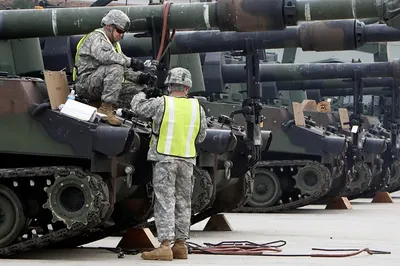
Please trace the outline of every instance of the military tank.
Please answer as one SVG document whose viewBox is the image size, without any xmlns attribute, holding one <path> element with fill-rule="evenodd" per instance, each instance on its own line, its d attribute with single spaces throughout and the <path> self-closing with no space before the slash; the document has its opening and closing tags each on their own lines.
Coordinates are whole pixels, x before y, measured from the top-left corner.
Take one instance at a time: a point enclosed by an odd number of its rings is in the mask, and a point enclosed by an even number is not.
<svg viewBox="0 0 400 266">
<path fill-rule="evenodd" d="M 353 178 L 355 186 L 358 183 L 356 192 L 365 191 L 363 193 L 355 195 L 350 192 L 352 190 L 350 187 L 345 195 L 351 198 L 367 196 L 373 196 L 375 191 L 384 191 L 390 186 L 387 182 L 392 182 L 396 183 L 396 175 L 391 177 L 390 168 L 396 165 L 396 148 L 390 143 L 397 138 L 391 138 L 390 133 L 382 128 L 375 128 L 377 124 L 378 118 L 370 116 L 363 115 L 363 98 L 368 99 L 362 96 L 369 89 L 364 86 L 374 86 L 387 85 L 392 82 L 392 78 L 365 78 L 358 81 L 354 77 L 346 80 L 312 80 L 281 82 L 276 85 L 283 89 L 300 90 L 298 94 L 301 95 L 305 90 L 308 97 L 310 96 L 318 102 L 321 101 L 320 92 L 324 92 L 328 89 L 332 92 L 333 88 L 347 87 L 352 86 L 351 93 L 355 102 L 347 105 L 347 109 L 351 108 L 353 111 L 349 118 L 347 114 L 345 120 L 353 124 L 355 123 L 362 128 L 361 134 L 376 138 L 380 138 L 387 143 L 387 149 L 381 153 L 380 158 L 374 157 L 376 159 L 371 160 L 371 156 L 367 154 L 365 163 L 369 164 L 372 178 L 369 180 L 365 178 L 359 178 L 359 174 Z M 314 59 L 317 58 L 332 57 L 322 61 L 326 63 L 341 63 L 355 57 L 360 57 L 364 61 L 388 61 L 386 43 L 382 42 L 376 43 L 370 42 L 354 51 L 328 53 L 304 52 L 297 50 L 296 57 L 296 61 L 301 62 L 309 62 L 310 58 Z M 341 117 L 338 113 L 322 113 L 312 112 L 306 114 L 311 116 L 319 125 L 328 126 L 329 130 L 344 131 L 348 135 L 352 135 L 355 139 L 360 137 L 349 132 L 350 126 L 340 123 L 343 118 L 344 112 L 347 113 L 346 109 L 340 108 Z M 373 28 L 378 27 L 382 24 L 377 24 L 366 26 Z M 364 167 L 364 171 L 359 169 L 359 173 L 363 172 L 367 174 L 367 167 Z M 341 60 L 334 59 L 332 56 L 341 58 Z M 279 53 L 279 50 L 271 50 Z M 396 38 L 391 40 L 396 42 Z M 376 129 L 371 130 L 371 126 Z M 375 165 L 371 162 L 375 160 Z M 333 106 L 337 106 L 336 102 Z M 364 177 L 367 175 L 360 175 Z"/>
<path fill-rule="evenodd" d="M 250 33 L 212 32 L 177 32 L 174 41 L 171 46 L 171 53 L 195 53 L 213 50 L 234 49 L 239 49 L 243 48 L 243 39 L 248 38 L 253 39 L 253 44 L 255 48 L 279 47 L 281 45 L 286 47 L 295 46 L 299 46 L 306 50 L 331 50 L 335 50 L 352 49 L 357 48 L 372 40 L 381 40 L 385 38 L 392 39 L 399 38 L 399 30 L 383 25 L 367 25 L 356 20 L 337 20 L 335 21 L 322 21 L 306 23 L 301 24 L 300 27 L 293 27 L 279 32 L 277 31 Z M 55 61 L 58 65 L 60 61 L 67 62 L 68 51 L 74 54 L 76 44 L 82 36 L 67 37 L 63 40 L 59 38 L 55 39 L 51 38 L 42 39 L 43 52 L 46 63 L 51 64 Z M 148 38 L 138 38 L 132 34 L 127 34 L 121 42 L 123 48 L 125 53 L 131 56 L 138 56 L 149 55 L 151 51 L 151 46 Z M 219 93 L 221 84 L 219 78 L 210 76 L 221 72 L 218 66 L 219 62 L 209 64 L 204 70 L 207 76 L 206 80 L 208 90 L 207 94 L 200 93 L 209 96 L 212 94 L 214 89 Z M 344 186 L 348 185 L 348 178 L 343 178 L 343 170 L 337 172 L 333 184 L 330 189 L 325 189 L 333 194 L 340 192 Z M 282 192 L 267 196 L 273 198 L 272 202 L 283 193 Z M 292 207 L 301 206 L 309 203 L 300 203 L 298 200 L 299 205 L 291 204 Z M 315 147 L 313 153 L 321 151 L 321 147 Z M 278 187 L 276 178 L 274 183 L 268 185 Z M 259 189 L 265 192 L 265 187 L 262 183 Z M 218 57 L 219 53 L 215 53 L 215 60 L 220 61 Z M 229 109 L 223 111 L 227 114 L 233 109 Z M 323 129 L 319 128 L 319 134 L 323 134 Z M 332 33 L 342 33 L 337 37 Z M 290 150 L 292 147 L 285 147 L 283 149 Z M 211 59 L 213 55 L 205 55 Z M 263 41 L 268 37 L 269 42 Z M 216 113 L 220 112 L 217 108 Z M 203 45 L 204 42 L 209 45 Z M 301 188 L 305 190 L 306 186 Z M 298 193 L 297 189 L 294 193 Z"/>
<path fill-rule="evenodd" d="M 377 117 L 365 114 L 360 115 L 363 122 L 363 127 L 370 133 L 388 140 L 388 149 L 383 155 L 384 164 L 386 164 L 383 168 L 387 171 L 388 178 L 386 186 L 382 191 L 394 192 L 400 189 L 399 182 L 400 184 L 399 169 L 399 144 L 398 119 L 399 115 L 397 105 L 398 94 L 395 81 L 391 78 L 381 78 L 364 80 L 363 85 L 367 87 L 364 90 L 364 95 L 373 95 L 382 97 L 388 99 L 381 102 L 381 106 L 383 118 L 382 121 Z M 333 93 L 331 89 L 324 89 L 320 91 L 321 96 L 343 96 L 352 95 L 352 91 L 344 86 L 339 90 Z M 387 162 L 392 162 L 388 166 Z"/>
<path fill-rule="evenodd" d="M 64 30 L 63 33 L 60 34 L 64 34 Z M 84 32 L 83 30 L 82 34 Z M 139 26 L 138 28 L 140 28 Z M 143 27 L 144 29 L 144 26 Z M 41 34 L 41 36 L 42 36 L 42 35 Z"/>
<path fill-rule="evenodd" d="M 145 145 L 149 132 L 147 123 L 136 120 L 117 128 L 104 124 L 97 119 L 86 121 L 72 118 L 49 106 L 47 89 L 43 80 L 34 76 L 44 70 L 37 35 L 45 36 L 63 32 L 55 23 L 63 21 L 55 17 L 60 9 L 53 13 L 50 23 L 53 32 L 40 31 L 35 34 L 28 30 L 28 35 L 1 36 L 4 40 L 1 51 L 5 54 L 1 61 L 2 79 L 0 89 L 2 105 L 1 128 L 5 133 L 1 141 L 0 155 L 3 159 L 0 170 L 1 184 L 1 215 L 0 256 L 5 257 L 35 248 L 41 248 L 58 243 L 62 245 L 74 245 L 101 238 L 129 227 L 145 223 L 152 213 L 153 197 L 149 180 L 151 176 L 151 164 L 144 159 L 148 145 Z M 210 118 L 206 141 L 198 146 L 201 156 L 200 167 L 209 167 L 213 172 L 212 180 L 207 174 L 207 169 L 196 169 L 196 176 L 202 175 L 199 182 L 210 195 L 195 195 L 195 199 L 209 197 L 209 202 L 199 201 L 202 205 L 193 209 L 199 213 L 205 209 L 212 214 L 220 208 L 207 209 L 212 203 L 218 203 L 225 208 L 230 207 L 220 203 L 229 198 L 219 200 L 220 196 L 210 187 L 208 181 L 218 185 L 224 183 L 218 178 L 229 179 L 240 187 L 249 188 L 249 178 L 237 179 L 249 173 L 250 168 L 258 161 L 257 153 L 270 144 L 270 133 L 259 131 L 255 138 L 240 127 L 235 127 L 232 122 L 226 127 L 226 117 L 220 119 Z M 47 10 L 8 10 L 0 11 L 5 24 L 3 30 L 16 25 L 11 20 L 22 16 L 24 20 L 31 15 L 35 17 L 44 15 Z M 90 16 L 94 12 L 94 19 L 106 12 L 107 8 L 69 9 L 74 13 L 78 10 Z M 247 160 L 249 165 L 238 165 L 234 160 Z M 152 7 L 150 12 L 163 7 Z M 218 163 L 210 168 L 210 162 Z M 110 224 L 110 217 L 115 225 Z M 196 5 L 203 10 L 204 6 Z M 44 23 L 40 29 L 46 28 Z M 80 33 L 81 27 L 75 33 Z M 245 185 L 240 184 L 245 179 Z M 184 23 L 180 26 L 187 27 Z"/>
</svg>

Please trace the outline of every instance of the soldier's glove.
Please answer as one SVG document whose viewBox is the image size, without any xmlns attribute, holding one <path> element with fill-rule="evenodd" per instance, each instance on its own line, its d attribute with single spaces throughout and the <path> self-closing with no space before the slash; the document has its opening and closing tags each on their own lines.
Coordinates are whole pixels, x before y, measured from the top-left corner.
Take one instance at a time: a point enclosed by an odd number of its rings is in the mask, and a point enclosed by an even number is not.
<svg viewBox="0 0 400 266">
<path fill-rule="evenodd" d="M 159 62 L 156 60 L 146 60 L 144 63 L 145 67 L 149 68 L 152 71 L 156 71 L 158 66 L 159 66 Z"/>
<path fill-rule="evenodd" d="M 132 57 L 131 60 L 131 68 L 135 71 L 143 71 L 145 68 L 145 66 L 142 60 L 136 59 Z"/>
<path fill-rule="evenodd" d="M 145 87 L 143 90 L 142 88 L 142 92 L 146 94 L 146 98 L 151 98 L 154 92 L 154 87 L 150 86 Z"/>
<path fill-rule="evenodd" d="M 150 73 L 141 73 L 138 78 L 138 82 L 140 85 L 144 85 L 144 84 L 148 85 L 150 84 L 154 84 L 157 78 L 158 77 Z"/>
</svg>

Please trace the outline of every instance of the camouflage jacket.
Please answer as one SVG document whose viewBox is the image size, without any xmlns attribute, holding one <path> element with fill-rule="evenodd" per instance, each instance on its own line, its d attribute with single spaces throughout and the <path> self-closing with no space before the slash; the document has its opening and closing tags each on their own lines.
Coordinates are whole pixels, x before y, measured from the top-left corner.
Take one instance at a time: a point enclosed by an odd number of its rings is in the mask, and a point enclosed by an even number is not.
<svg viewBox="0 0 400 266">
<path fill-rule="evenodd" d="M 131 102 L 132 111 L 137 115 L 143 117 L 152 118 L 154 125 L 153 131 L 158 135 L 164 112 L 164 101 L 163 97 L 161 97 L 146 99 L 145 93 L 141 92 L 134 96 Z M 158 137 L 153 134 L 153 138 L 151 146 L 149 150 L 147 159 L 150 161 L 158 161 L 179 160 L 183 160 L 192 164 L 196 165 L 196 158 L 185 159 L 187 158 L 180 158 L 159 154 L 156 149 L 158 141 Z M 203 142 L 206 136 L 207 122 L 205 113 L 202 107 L 200 105 L 200 117 L 201 115 L 200 123 L 200 127 L 198 135 L 196 139 L 196 143 L 200 143 Z"/>
<path fill-rule="evenodd" d="M 125 67 L 124 75 L 125 79 L 129 80 L 133 82 L 137 82 L 138 75 L 141 73 L 140 71 L 136 72 L 130 68 L 131 62 L 131 58 L 124 55 L 121 50 L 121 54 L 117 53 L 114 48 L 112 44 L 104 35 L 96 31 L 89 33 L 83 42 L 78 52 L 78 62 L 75 62 L 77 69 L 77 78 L 76 82 L 78 83 L 87 81 L 87 79 L 93 72 L 97 70 L 99 66 L 104 65 L 118 64 Z M 105 33 L 104 29 L 100 28 L 99 30 Z"/>
</svg>

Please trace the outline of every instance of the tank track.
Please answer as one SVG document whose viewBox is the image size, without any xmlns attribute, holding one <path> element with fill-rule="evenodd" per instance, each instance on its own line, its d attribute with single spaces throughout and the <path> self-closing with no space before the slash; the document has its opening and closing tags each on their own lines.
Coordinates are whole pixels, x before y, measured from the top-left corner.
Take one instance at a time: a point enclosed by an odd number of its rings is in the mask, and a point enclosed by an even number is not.
<svg viewBox="0 0 400 266">
<path fill-rule="evenodd" d="M 40 236 L 36 235 L 34 237 L 23 240 L 17 243 L 14 243 L 0 249 L 0 257 L 7 257 L 34 249 L 43 248 L 58 242 L 80 234 L 100 224 L 102 219 L 97 215 L 89 215 L 87 224 L 85 225 L 81 223 L 74 223 L 71 227 L 71 229 L 63 228 L 46 233 Z M 62 167 L 52 166 L 50 167 L 16 168 L 12 169 L 0 169 L 0 180 L 4 182 L 8 179 L 22 178 L 17 181 L 20 182 L 29 182 L 33 178 L 44 177 L 48 179 L 51 178 L 54 182 L 55 175 L 66 176 L 72 173 L 84 178 L 88 173 L 77 167 Z M 94 200 L 94 206 L 100 210 L 104 208 L 104 201 Z M 106 185 L 100 176 L 91 175 L 91 177 L 95 178 L 99 188 L 101 185 Z M 98 189 L 97 189 L 99 193 L 103 193 Z M 101 195 L 104 196 L 108 197 L 108 195 Z"/>
<path fill-rule="evenodd" d="M 358 197 L 362 193 L 368 189 L 369 185 L 372 181 L 373 178 L 372 173 L 370 168 L 367 164 L 362 161 L 360 161 L 355 164 L 352 168 L 349 174 L 350 182 L 342 191 L 340 196 L 347 197 L 350 199 L 354 199 Z"/>
<path fill-rule="evenodd" d="M 239 207 L 244 205 L 247 201 L 250 196 L 251 198 L 253 183 L 253 178 L 251 174 L 246 173 L 243 181 L 244 183 L 244 187 L 239 197 L 237 197 L 237 200 L 232 203 L 232 205 L 227 207 L 226 209 L 230 210 L 235 209 Z M 212 216 L 213 215 L 226 211 L 227 210 L 219 210 L 214 208 L 210 208 L 210 209 L 203 210 L 205 211 L 199 213 L 192 217 L 191 224 L 192 225 L 193 225 L 206 219 Z"/>
<path fill-rule="evenodd" d="M 304 160 L 279 160 L 281 161 L 275 160 L 277 161 L 262 161 L 257 164 L 257 167 L 287 167 L 294 166 L 292 167 L 304 166 L 307 164 L 319 164 L 319 166 L 323 172 L 323 182 L 324 182 L 321 186 L 322 189 L 320 191 L 316 191 L 310 195 L 305 195 L 301 198 L 288 203 L 284 203 L 277 205 L 269 207 L 264 208 L 258 207 L 246 207 L 243 203 L 243 205 L 231 211 L 235 213 L 270 213 L 288 210 L 295 209 L 311 204 L 315 202 L 320 199 L 330 191 L 332 187 L 332 181 L 330 171 L 326 167 L 319 163 L 314 161 Z"/>
<path fill-rule="evenodd" d="M 390 193 L 392 193 L 400 189 L 400 162 L 399 160 L 395 160 L 392 164 L 387 170 L 389 174 L 389 178 L 387 182 L 387 187 L 386 191 L 387 191 Z"/>
</svg>

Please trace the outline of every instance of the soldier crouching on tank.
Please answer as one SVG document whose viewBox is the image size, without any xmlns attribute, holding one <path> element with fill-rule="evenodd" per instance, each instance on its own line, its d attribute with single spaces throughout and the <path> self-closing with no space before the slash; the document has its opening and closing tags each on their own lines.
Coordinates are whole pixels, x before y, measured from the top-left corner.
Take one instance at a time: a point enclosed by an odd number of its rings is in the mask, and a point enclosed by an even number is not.
<svg viewBox="0 0 400 266">
<path fill-rule="evenodd" d="M 133 97 L 131 104 L 133 112 L 137 115 L 152 118 L 153 122 L 152 135 L 147 159 L 154 162 L 153 169 L 153 184 L 155 195 L 154 215 L 158 239 L 161 243 L 160 247 L 150 252 L 143 252 L 142 258 L 148 260 L 158 260 L 187 259 L 188 253 L 186 241 L 189 237 L 191 218 L 191 199 L 193 187 L 193 167 L 196 163 L 196 155 L 195 143 L 202 143 L 206 136 L 207 121 L 205 113 L 197 99 L 186 98 L 188 92 L 192 85 L 190 72 L 186 69 L 178 67 L 170 70 L 165 82 L 171 92 L 169 96 L 145 99 L 152 94 L 152 87 L 145 88 L 139 93 Z M 174 245 L 171 250 L 170 242 L 174 240 Z"/>
<path fill-rule="evenodd" d="M 108 12 L 101 20 L 102 28 L 97 29 L 83 37 L 77 45 L 73 78 L 75 82 L 75 90 L 79 97 L 89 99 L 89 104 L 98 108 L 98 112 L 106 115 L 105 120 L 112 125 L 118 126 L 122 123 L 113 115 L 113 109 L 118 108 L 129 108 L 133 96 L 143 89 L 152 77 L 151 73 L 141 73 L 144 69 L 144 63 L 140 60 L 128 57 L 123 54 L 119 41 L 123 38 L 124 34 L 130 27 L 130 19 L 125 13 L 119 10 L 113 9 Z"/>
</svg>

